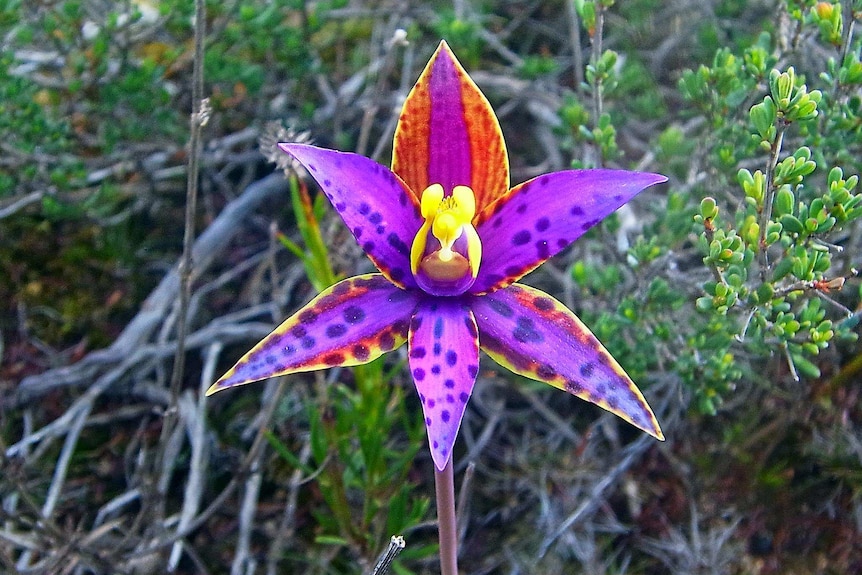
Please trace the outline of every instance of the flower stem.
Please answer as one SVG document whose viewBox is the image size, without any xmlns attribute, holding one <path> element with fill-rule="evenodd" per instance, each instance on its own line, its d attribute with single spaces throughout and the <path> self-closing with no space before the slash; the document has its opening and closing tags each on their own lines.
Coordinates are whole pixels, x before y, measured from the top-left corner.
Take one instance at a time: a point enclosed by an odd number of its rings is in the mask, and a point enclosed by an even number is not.
<svg viewBox="0 0 862 575">
<path fill-rule="evenodd" d="M 454 488 L 454 478 L 452 457 L 451 457 L 442 471 L 435 470 L 435 481 L 440 551 L 441 575 L 458 575 L 457 560 L 457 533 Z"/>
</svg>

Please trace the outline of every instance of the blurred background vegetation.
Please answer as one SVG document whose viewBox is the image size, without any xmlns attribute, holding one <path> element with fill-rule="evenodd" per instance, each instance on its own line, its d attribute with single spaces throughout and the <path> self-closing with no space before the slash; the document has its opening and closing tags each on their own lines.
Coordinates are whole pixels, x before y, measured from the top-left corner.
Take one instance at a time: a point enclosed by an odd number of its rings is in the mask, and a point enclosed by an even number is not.
<svg viewBox="0 0 862 575">
<path fill-rule="evenodd" d="M 203 399 L 202 391 L 260 337 L 334 279 L 372 269 L 306 176 L 270 162 L 274 140 L 311 138 L 318 145 L 359 152 L 388 164 L 399 107 L 437 43 L 444 37 L 491 101 L 508 142 L 514 184 L 551 169 L 601 166 L 661 172 L 670 183 L 650 190 L 528 278 L 575 310 L 641 386 L 658 415 L 669 441 L 659 445 L 595 408 L 559 392 L 483 364 L 456 453 L 464 573 L 859 573 L 862 569 L 862 350 L 859 345 L 862 198 L 858 182 L 862 152 L 861 2 L 797 0 L 545 0 L 461 1 L 235 0 L 207 3 L 204 80 L 212 111 L 204 132 L 194 275 L 184 380 L 179 394 L 169 392 L 179 298 L 176 265 L 182 248 L 193 58 L 193 3 L 187 0 L 0 0 L 0 565 L 10 573 L 364 573 L 392 535 L 404 535 L 408 546 L 392 569 L 399 574 L 436 572 L 432 474 L 416 393 L 397 353 L 362 368 L 286 377 Z"/>
</svg>

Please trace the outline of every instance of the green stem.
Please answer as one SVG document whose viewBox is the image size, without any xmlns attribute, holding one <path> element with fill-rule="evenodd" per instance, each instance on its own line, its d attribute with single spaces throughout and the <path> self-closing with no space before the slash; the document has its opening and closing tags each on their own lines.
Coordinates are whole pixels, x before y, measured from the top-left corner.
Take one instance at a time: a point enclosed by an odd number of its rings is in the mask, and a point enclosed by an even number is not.
<svg viewBox="0 0 862 575">
<path fill-rule="evenodd" d="M 454 487 L 453 460 L 451 456 L 444 469 L 440 471 L 435 470 L 435 481 L 440 549 L 441 575 L 458 575 L 457 558 L 457 532 Z"/>
<path fill-rule="evenodd" d="M 776 128 L 776 136 L 771 148 L 769 162 L 767 165 L 765 188 L 765 197 L 763 209 L 760 215 L 759 245 L 758 245 L 761 269 L 760 270 L 761 278 L 765 278 L 769 268 L 769 264 L 767 248 L 765 241 L 767 227 L 771 220 L 773 206 L 776 190 L 774 184 L 775 167 L 777 166 L 782 147 L 784 134 L 788 124 L 783 119 L 779 119 Z"/>
</svg>

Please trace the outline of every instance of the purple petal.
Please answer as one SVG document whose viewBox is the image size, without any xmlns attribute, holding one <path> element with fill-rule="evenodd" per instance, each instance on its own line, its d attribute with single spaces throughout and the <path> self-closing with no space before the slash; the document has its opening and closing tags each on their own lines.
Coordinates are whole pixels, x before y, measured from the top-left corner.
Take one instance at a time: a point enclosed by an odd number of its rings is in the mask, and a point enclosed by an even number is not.
<svg viewBox="0 0 862 575">
<path fill-rule="evenodd" d="M 542 291 L 520 284 L 514 284 L 487 295 L 474 297 L 470 305 L 479 327 L 481 348 L 500 364 L 518 374 L 547 383 L 597 405 L 615 414 L 658 439 L 664 438 L 654 414 L 637 388 L 620 366 L 576 316 L 558 301 Z"/>
<path fill-rule="evenodd" d="M 323 292 L 283 323 L 245 355 L 207 391 L 208 395 L 227 388 L 275 376 L 336 366 L 347 366 L 364 364 L 403 344 L 407 337 L 410 319 L 417 305 L 417 294 L 394 286 L 381 274 L 368 274 L 343 280 Z"/>
<path fill-rule="evenodd" d="M 443 469 L 450 457 L 467 402 L 471 394 L 478 371 L 479 359 L 479 346 L 475 320 L 472 314 L 459 299 L 440 298 L 421 302 L 410 324 L 409 341 L 409 364 L 421 401 L 433 460 L 439 471 Z"/>
<path fill-rule="evenodd" d="M 482 242 L 484 253 L 477 280 L 470 289 L 470 293 L 485 293 L 512 283 L 564 248 L 648 186 L 666 181 L 665 177 L 657 174 L 609 170 L 574 170 L 547 174 L 528 181 L 514 188 L 505 196 L 487 208 L 477 217 L 476 228 Z"/>
<path fill-rule="evenodd" d="M 411 244 L 422 223 L 418 200 L 402 181 L 387 168 L 365 157 L 301 144 L 279 144 L 280 148 L 293 156 L 308 169 L 365 252 L 381 272 L 394 283 L 402 287 L 415 287 L 415 282 L 411 274 L 409 256 Z"/>
</svg>

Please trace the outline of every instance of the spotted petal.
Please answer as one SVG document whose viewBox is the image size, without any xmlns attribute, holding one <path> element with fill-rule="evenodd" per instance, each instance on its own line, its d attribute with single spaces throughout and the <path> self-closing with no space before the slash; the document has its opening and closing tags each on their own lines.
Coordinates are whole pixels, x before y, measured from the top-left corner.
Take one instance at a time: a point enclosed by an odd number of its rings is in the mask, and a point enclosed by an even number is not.
<svg viewBox="0 0 862 575">
<path fill-rule="evenodd" d="M 402 181 L 387 168 L 365 157 L 301 144 L 278 144 L 282 150 L 292 155 L 308 169 L 360 245 L 380 271 L 391 281 L 401 287 L 416 287 L 411 273 L 409 257 L 411 244 L 422 223 L 418 201 Z"/>
<path fill-rule="evenodd" d="M 485 249 L 477 280 L 469 290 L 473 293 L 489 292 L 512 283 L 567 246 L 646 187 L 665 181 L 665 177 L 657 174 L 609 170 L 570 170 L 543 175 L 516 186 L 504 197 L 478 215 L 475 226 Z"/>
<path fill-rule="evenodd" d="M 485 296 L 473 298 L 471 306 L 480 330 L 481 348 L 499 364 L 523 376 L 547 383 L 597 405 L 611 412 L 658 439 L 664 438 L 654 414 L 637 388 L 625 372 L 579 319 L 561 303 L 542 291 L 520 284 L 514 284 Z"/>
<path fill-rule="evenodd" d="M 459 299 L 439 298 L 421 303 L 411 321 L 409 335 L 409 364 L 422 404 L 433 459 L 437 468 L 442 471 L 450 457 L 467 402 L 471 394 L 478 370 L 479 356 L 479 344 L 475 319 L 469 309 Z"/>
<path fill-rule="evenodd" d="M 430 184 L 442 184 L 447 196 L 456 185 L 465 185 L 472 188 L 476 197 L 477 210 L 481 210 L 507 191 L 509 183 L 508 161 L 504 140 L 496 116 L 487 100 L 457 60 L 444 40 L 439 46 L 405 101 L 395 134 L 392 168 L 416 194 L 421 194 Z"/>
<path fill-rule="evenodd" d="M 207 396 L 226 388 L 244 384 L 275 376 L 336 366 L 348 366 L 364 364 L 401 345 L 406 341 L 410 319 L 417 304 L 415 293 L 399 289 L 379 274 L 369 274 L 346 279 L 325 290 L 283 323 L 245 355 L 225 375 L 209 388 Z"/>
</svg>

